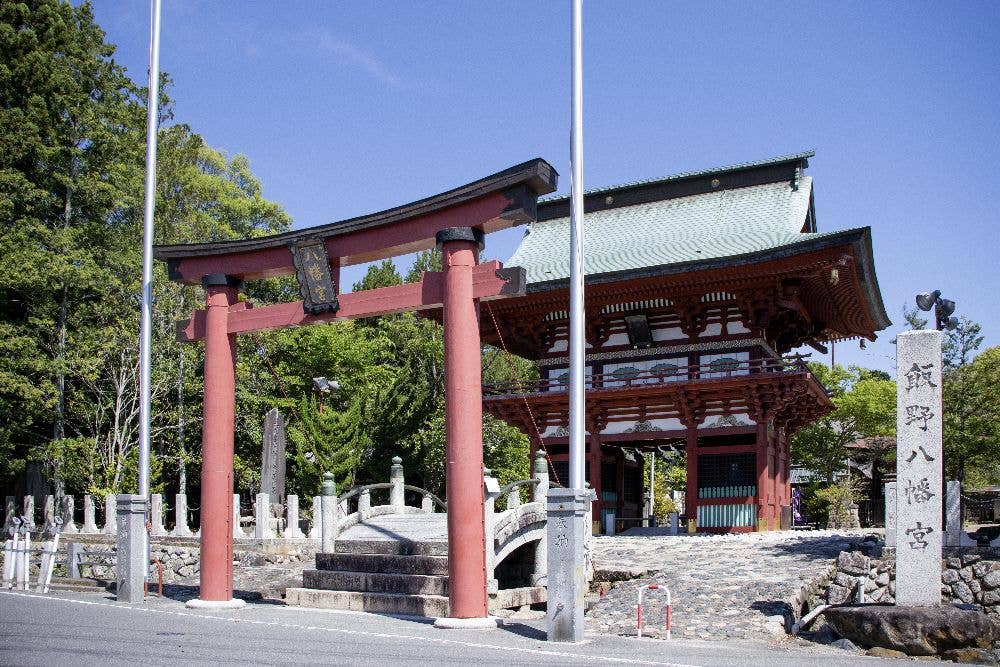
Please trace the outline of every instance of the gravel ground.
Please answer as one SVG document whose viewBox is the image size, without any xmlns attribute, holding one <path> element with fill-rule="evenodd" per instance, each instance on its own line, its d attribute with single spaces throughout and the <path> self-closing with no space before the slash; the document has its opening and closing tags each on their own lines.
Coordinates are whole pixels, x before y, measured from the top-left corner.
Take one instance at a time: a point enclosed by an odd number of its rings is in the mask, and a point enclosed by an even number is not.
<svg viewBox="0 0 1000 667">
<path fill-rule="evenodd" d="M 666 585 L 672 595 L 672 628 L 674 637 L 706 639 L 736 639 L 788 641 L 784 626 L 791 621 L 793 601 L 803 586 L 827 572 L 840 552 L 860 545 L 864 532 L 813 531 L 752 533 L 736 535 L 633 536 L 594 537 L 595 580 L 611 582 L 600 586 L 607 590 L 588 614 L 588 630 L 605 634 L 636 635 L 636 601 L 638 586 L 649 583 Z M 650 591 L 645 594 L 643 635 L 661 636 L 665 616 L 662 592 Z"/>
</svg>

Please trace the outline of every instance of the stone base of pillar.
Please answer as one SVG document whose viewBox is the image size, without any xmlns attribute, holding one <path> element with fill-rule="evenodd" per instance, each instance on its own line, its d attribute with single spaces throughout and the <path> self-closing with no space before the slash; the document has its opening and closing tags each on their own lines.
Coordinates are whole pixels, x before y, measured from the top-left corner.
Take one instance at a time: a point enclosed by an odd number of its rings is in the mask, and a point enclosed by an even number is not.
<svg viewBox="0 0 1000 667">
<path fill-rule="evenodd" d="M 547 498 L 547 547 L 548 565 L 547 640 L 555 642 L 583 642 L 585 629 L 584 598 L 588 588 L 586 578 L 586 543 L 590 526 L 590 505 L 591 491 L 583 489 L 568 489 L 558 488 L 549 490 Z"/>
<path fill-rule="evenodd" d="M 235 609 L 245 607 L 247 603 L 244 599 L 235 598 L 228 600 L 204 600 L 196 598 L 186 601 L 185 606 L 192 609 L 206 609 L 210 610 L 227 609 Z"/>
<path fill-rule="evenodd" d="M 435 628 L 444 629 L 470 629 L 485 630 L 496 629 L 501 623 L 500 619 L 496 617 L 488 616 L 480 618 L 459 618 L 441 617 L 436 619 L 433 624 Z"/>
</svg>

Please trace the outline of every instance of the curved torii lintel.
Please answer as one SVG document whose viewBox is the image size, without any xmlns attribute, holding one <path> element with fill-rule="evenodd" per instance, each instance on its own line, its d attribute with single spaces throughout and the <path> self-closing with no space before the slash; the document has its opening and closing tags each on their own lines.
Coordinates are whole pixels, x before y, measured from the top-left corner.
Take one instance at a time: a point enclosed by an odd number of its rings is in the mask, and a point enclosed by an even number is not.
<svg viewBox="0 0 1000 667">
<path fill-rule="evenodd" d="M 341 266 L 370 262 L 434 247 L 436 232 L 451 227 L 472 227 L 490 233 L 535 220 L 538 196 L 550 193 L 556 189 L 558 174 L 546 160 L 537 158 L 460 187 L 398 207 L 359 217 L 271 236 L 231 241 L 155 246 L 154 257 L 167 263 L 171 280 L 198 285 L 205 275 L 224 274 L 246 280 L 264 278 L 295 273 L 291 245 L 310 240 L 322 240 L 332 265 Z"/>
</svg>

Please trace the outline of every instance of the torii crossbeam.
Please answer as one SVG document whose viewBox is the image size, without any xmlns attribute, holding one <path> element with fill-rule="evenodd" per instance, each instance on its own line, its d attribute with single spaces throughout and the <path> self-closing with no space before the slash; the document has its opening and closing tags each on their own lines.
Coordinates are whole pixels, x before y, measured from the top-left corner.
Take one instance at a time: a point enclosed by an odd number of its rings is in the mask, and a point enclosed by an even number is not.
<svg viewBox="0 0 1000 667">
<path fill-rule="evenodd" d="M 534 220 L 538 196 L 556 189 L 557 172 L 544 160 L 536 159 L 433 197 L 371 215 L 279 235 L 230 242 L 157 246 L 153 256 L 167 262 L 171 279 L 206 287 L 206 307 L 178 326 L 180 341 L 205 341 L 205 370 L 201 512 L 201 563 L 199 604 L 232 605 L 232 516 L 236 338 L 238 334 L 407 311 L 442 309 L 445 355 L 446 479 L 448 498 L 450 616 L 465 619 L 486 618 L 487 612 L 484 545 L 481 361 L 477 302 L 524 294 L 524 269 L 504 267 L 498 262 L 477 263 L 485 234 Z M 442 271 L 424 273 L 421 282 L 338 295 L 340 266 L 363 263 L 433 247 L 435 243 L 442 249 Z M 244 281 L 295 273 L 304 300 L 256 308 L 237 297 Z"/>
</svg>

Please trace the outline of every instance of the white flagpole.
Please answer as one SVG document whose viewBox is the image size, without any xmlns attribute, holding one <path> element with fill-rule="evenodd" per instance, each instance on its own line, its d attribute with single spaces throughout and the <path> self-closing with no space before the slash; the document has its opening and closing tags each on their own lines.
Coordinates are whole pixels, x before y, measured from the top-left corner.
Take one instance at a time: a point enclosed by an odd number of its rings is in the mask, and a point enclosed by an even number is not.
<svg viewBox="0 0 1000 667">
<path fill-rule="evenodd" d="M 161 0 L 151 0 L 151 14 L 148 97 L 147 104 L 147 142 L 143 236 L 143 257 L 142 302 L 140 336 L 140 416 L 138 494 L 149 499 L 150 453 L 150 419 L 151 395 L 150 391 L 152 283 L 152 250 L 154 227 L 159 76 L 160 10 Z"/>
<path fill-rule="evenodd" d="M 583 489 L 585 484 L 585 426 L 584 375 L 585 341 L 583 243 L 583 191 L 582 52 L 582 0 L 573 0 L 572 11 L 572 96 L 570 214 L 570 328 L 569 351 L 570 356 L 569 379 L 569 487 L 575 489 Z M 592 475 L 600 475 L 600 470 L 592 470 Z"/>
</svg>

